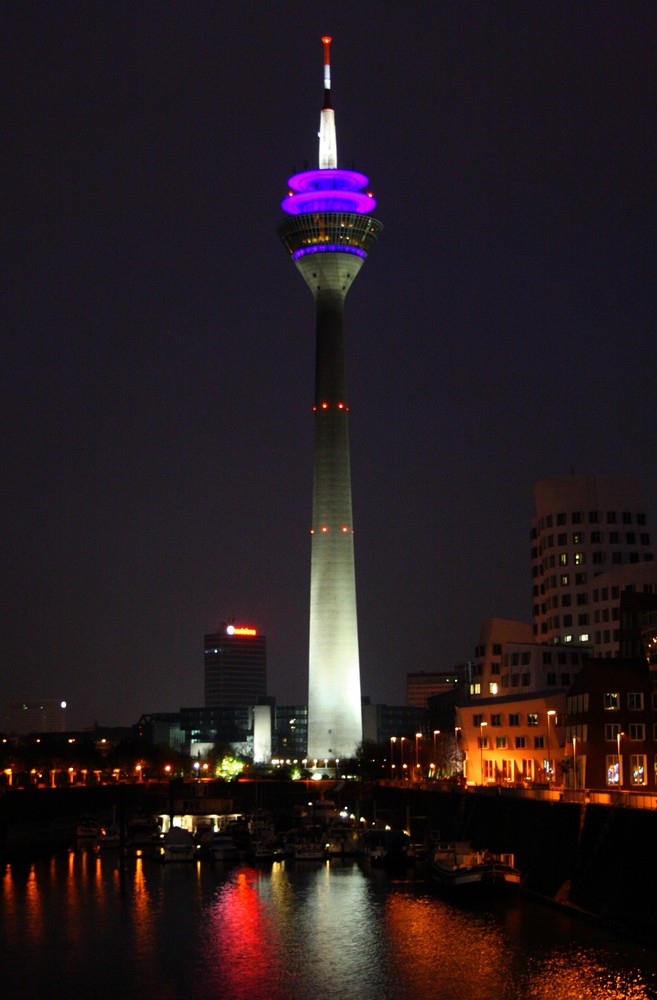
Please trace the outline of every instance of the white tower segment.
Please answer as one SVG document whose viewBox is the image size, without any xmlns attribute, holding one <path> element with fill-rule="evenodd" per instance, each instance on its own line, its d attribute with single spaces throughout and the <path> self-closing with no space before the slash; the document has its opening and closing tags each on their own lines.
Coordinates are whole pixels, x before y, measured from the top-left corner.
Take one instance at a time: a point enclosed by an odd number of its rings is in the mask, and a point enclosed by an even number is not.
<svg viewBox="0 0 657 1000">
<path fill-rule="evenodd" d="M 331 37 L 325 35 L 322 39 L 324 47 L 324 102 L 320 118 L 319 145 L 319 169 L 337 169 L 337 142 L 334 113 L 331 103 L 330 56 Z"/>
</svg>

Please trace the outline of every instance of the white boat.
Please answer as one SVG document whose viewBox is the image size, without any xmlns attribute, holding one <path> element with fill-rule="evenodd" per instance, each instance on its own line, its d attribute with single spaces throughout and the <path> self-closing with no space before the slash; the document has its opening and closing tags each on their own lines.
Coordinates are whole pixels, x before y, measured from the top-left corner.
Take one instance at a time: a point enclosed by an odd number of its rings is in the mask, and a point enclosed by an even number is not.
<svg viewBox="0 0 657 1000">
<path fill-rule="evenodd" d="M 171 827 L 161 838 L 159 845 L 159 859 L 165 862 L 183 861 L 187 862 L 195 860 L 197 856 L 197 850 L 192 833 L 182 827 Z"/>
<path fill-rule="evenodd" d="M 434 849 L 431 859 L 431 871 L 433 879 L 443 888 L 456 889 L 478 888 L 488 890 L 518 889 L 521 881 L 521 873 L 515 866 L 514 854 L 496 854 L 486 850 L 476 850 L 466 841 L 457 841 L 449 844 L 438 844 Z"/>
</svg>

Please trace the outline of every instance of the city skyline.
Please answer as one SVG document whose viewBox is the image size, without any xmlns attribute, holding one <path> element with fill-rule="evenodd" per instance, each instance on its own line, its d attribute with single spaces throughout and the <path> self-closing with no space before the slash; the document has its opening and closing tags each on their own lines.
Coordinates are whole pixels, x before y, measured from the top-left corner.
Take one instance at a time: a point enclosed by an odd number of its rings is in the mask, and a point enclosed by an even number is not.
<svg viewBox="0 0 657 1000">
<path fill-rule="evenodd" d="M 376 702 L 403 704 L 407 671 L 445 669 L 471 655 L 485 617 L 531 619 L 530 533 L 535 481 L 568 472 L 631 475 L 640 481 L 654 533 L 657 487 L 652 435 L 657 410 L 648 377 L 657 313 L 652 262 L 655 141 L 652 49 L 657 13 L 648 3 L 633 5 L 631 18 L 613 5 L 407 5 L 402 12 L 375 4 L 259 5 L 159 8 L 121 3 L 99 10 L 64 2 L 51 10 L 27 1 L 6 17 L 7 205 L 10 239 L 2 410 L 5 441 L 2 613 L 7 700 L 64 697 L 71 725 L 131 723 L 143 711 L 170 711 L 203 701 L 202 637 L 235 615 L 268 635 L 269 688 L 281 703 L 306 702 L 311 435 L 309 428 L 312 304 L 275 245 L 281 181 L 314 157 L 316 38 L 332 34 L 342 165 L 365 169 L 385 210 L 386 239 L 349 297 L 348 371 L 362 690 Z"/>
</svg>

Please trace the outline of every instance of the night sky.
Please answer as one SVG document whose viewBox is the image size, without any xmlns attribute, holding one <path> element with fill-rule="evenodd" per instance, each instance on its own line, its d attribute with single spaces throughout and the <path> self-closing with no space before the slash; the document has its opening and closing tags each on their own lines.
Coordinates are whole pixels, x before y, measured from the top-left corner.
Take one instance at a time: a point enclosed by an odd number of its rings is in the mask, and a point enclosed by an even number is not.
<svg viewBox="0 0 657 1000">
<path fill-rule="evenodd" d="M 4 135 L 1 145 L 6 255 L 0 401 L 3 437 L 1 612 L 3 700 L 65 697 L 71 726 L 131 724 L 143 713 L 203 704 L 203 636 L 230 617 L 268 635 L 270 692 L 283 704 L 306 700 L 315 319 L 313 299 L 275 235 L 289 174 L 316 165 L 322 86 L 322 34 L 332 34 L 332 79 L 340 165 L 367 173 L 385 230 L 345 303 L 362 690 L 375 702 L 404 704 L 406 671 L 444 669 L 472 656 L 482 622 L 491 615 L 531 620 L 529 536 L 535 480 L 570 472 L 631 474 L 643 484 L 653 531 L 657 530 L 655 346 L 655 49 L 657 5 L 650 3 L 418 2 L 39 2 L 21 1 L 2 8 Z"/>
</svg>

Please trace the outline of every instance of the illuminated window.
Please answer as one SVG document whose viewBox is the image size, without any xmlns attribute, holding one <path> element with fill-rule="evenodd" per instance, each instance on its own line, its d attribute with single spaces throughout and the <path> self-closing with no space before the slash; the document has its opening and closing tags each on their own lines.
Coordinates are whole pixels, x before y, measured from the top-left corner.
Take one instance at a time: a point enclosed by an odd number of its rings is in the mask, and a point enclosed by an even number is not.
<svg viewBox="0 0 657 1000">
<path fill-rule="evenodd" d="M 608 692 L 603 694 L 603 708 L 606 710 L 618 710 L 620 707 L 620 696 L 618 692 Z"/>
<path fill-rule="evenodd" d="M 620 782 L 620 769 L 618 756 L 614 755 L 606 755 L 606 782 L 608 786 L 617 786 Z"/>
<path fill-rule="evenodd" d="M 642 786 L 647 783 L 646 760 L 646 755 L 630 755 L 630 776 L 631 784 L 637 786 Z"/>
<path fill-rule="evenodd" d="M 527 726 L 538 726 L 538 713 L 528 713 L 527 718 Z"/>
<path fill-rule="evenodd" d="M 569 584 L 569 574 L 561 574 L 560 577 L 560 585 L 563 586 L 568 586 Z"/>
</svg>

